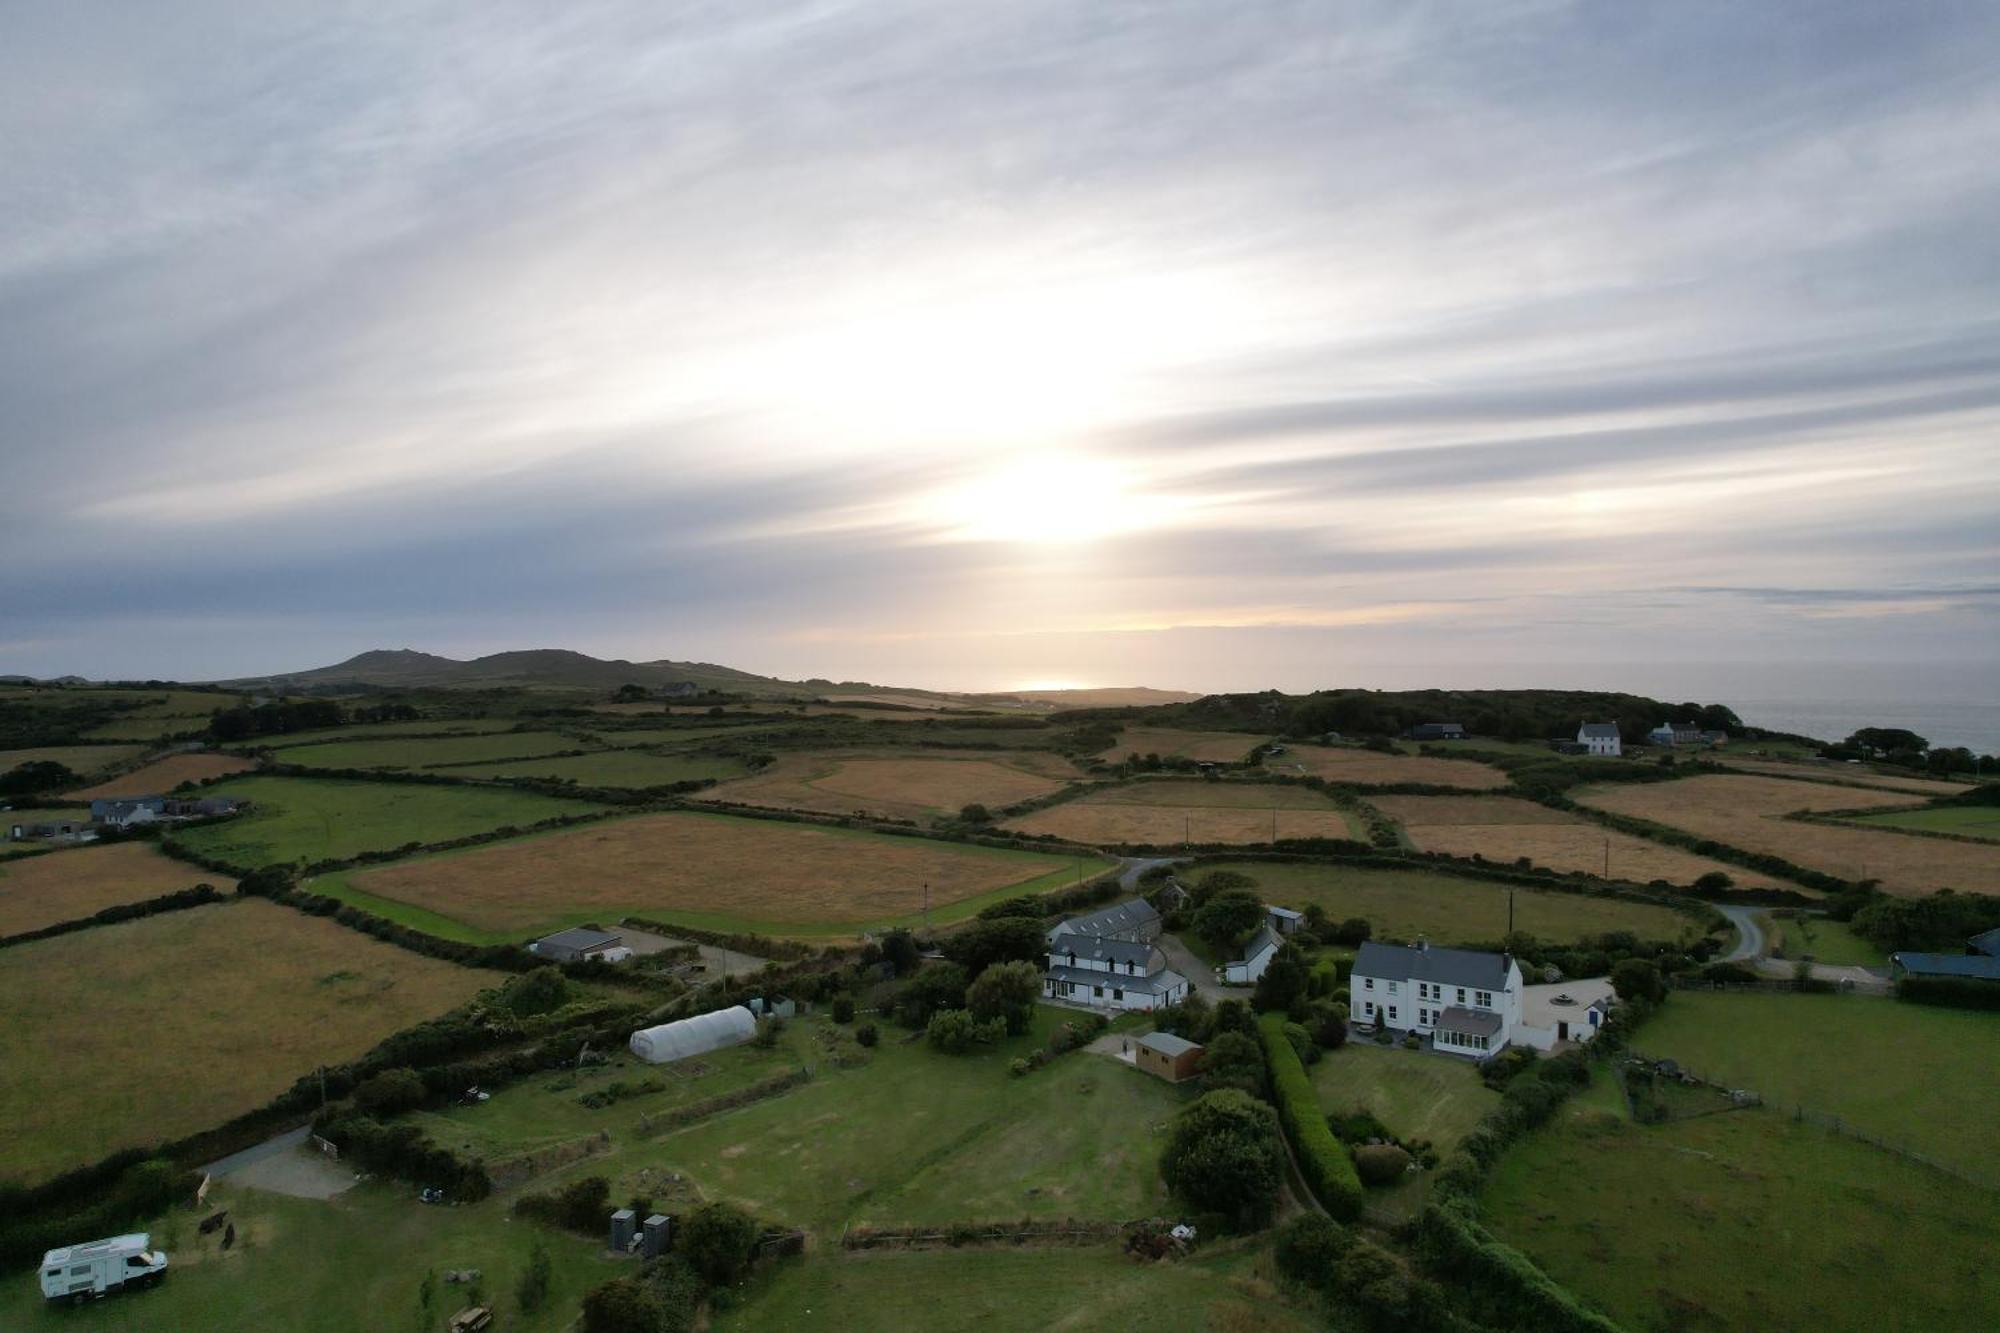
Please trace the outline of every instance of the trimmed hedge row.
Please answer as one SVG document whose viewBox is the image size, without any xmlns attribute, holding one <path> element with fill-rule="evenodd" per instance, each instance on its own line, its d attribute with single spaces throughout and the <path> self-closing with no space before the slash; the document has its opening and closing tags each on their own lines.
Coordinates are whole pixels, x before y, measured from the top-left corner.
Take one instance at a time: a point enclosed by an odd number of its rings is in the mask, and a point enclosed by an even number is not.
<svg viewBox="0 0 2000 1333">
<path fill-rule="evenodd" d="M 1479 1294 L 1485 1318 L 1505 1320 L 1508 1326 L 1544 1333 L 1622 1333 L 1620 1325 L 1583 1305 L 1577 1297 L 1546 1274 L 1523 1253 L 1492 1236 L 1477 1220 L 1469 1200 L 1452 1199 L 1428 1204 L 1410 1229 L 1415 1249 L 1429 1270 L 1448 1275 L 1454 1283 Z"/>
<path fill-rule="evenodd" d="M 1896 985 L 1897 997 L 1902 1000 L 1935 1006 L 1977 1010 L 2000 1010 L 2000 981 L 1961 978 L 1913 977 L 1902 978 Z"/>
<path fill-rule="evenodd" d="M 725 1093 L 655 1114 L 643 1114 L 633 1133 L 643 1138 L 681 1128 L 713 1115 L 781 1095 L 811 1079 L 810 1070 L 798 1068 Z"/>
<path fill-rule="evenodd" d="M 1363 1189 L 1347 1149 L 1333 1136 L 1300 1058 L 1285 1034 L 1286 1014 L 1273 1012 L 1259 1016 L 1258 1024 L 1278 1113 L 1308 1186 L 1332 1215 L 1346 1222 L 1360 1217 L 1363 1207 Z"/>
<path fill-rule="evenodd" d="M 32 931 L 0 938 L 1 949 L 104 925 L 226 901 L 230 898 L 205 882 L 192 887 L 136 903 L 114 905 L 87 917 L 58 923 Z"/>
<path fill-rule="evenodd" d="M 464 1158 L 432 1139 L 416 1124 L 385 1124 L 368 1115 L 356 1112 L 321 1118 L 314 1126 L 314 1132 L 339 1147 L 343 1158 L 375 1171 L 423 1186 L 442 1189 L 451 1202 L 476 1202 L 492 1194 L 492 1182 L 481 1160 Z"/>
<path fill-rule="evenodd" d="M 636 915 L 626 915 L 620 924 L 662 935 L 681 938 L 760 957 L 795 960 L 812 957 L 817 951 L 810 945 L 754 933 L 711 931 Z"/>
</svg>

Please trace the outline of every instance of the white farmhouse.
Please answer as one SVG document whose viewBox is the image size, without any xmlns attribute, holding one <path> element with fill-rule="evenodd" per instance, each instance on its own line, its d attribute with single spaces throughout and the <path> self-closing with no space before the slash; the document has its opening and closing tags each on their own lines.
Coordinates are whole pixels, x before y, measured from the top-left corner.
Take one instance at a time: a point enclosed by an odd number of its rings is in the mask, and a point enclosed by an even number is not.
<svg viewBox="0 0 2000 1333">
<path fill-rule="evenodd" d="M 1622 757 L 1622 740 L 1617 722 L 1595 723 L 1586 721 L 1580 727 L 1576 737 L 1577 743 L 1585 747 L 1589 755 L 1603 757 Z"/>
<path fill-rule="evenodd" d="M 1430 1038 L 1436 1050 L 1482 1058 L 1500 1050 L 1514 1040 L 1521 1022 L 1523 982 L 1519 967 L 1510 955 L 1432 947 L 1421 941 L 1408 947 L 1367 941 L 1359 947 L 1351 978 L 1351 1014 L 1355 1019 Z"/>
<path fill-rule="evenodd" d="M 1123 1010 L 1151 1010 L 1169 1007 L 1188 997 L 1188 980 L 1167 967 L 1164 955 L 1152 944 L 1161 927 L 1157 913 L 1142 900 L 1134 899 L 1083 917 L 1067 919 L 1049 931 L 1044 997 L 1093 1007 Z"/>
</svg>

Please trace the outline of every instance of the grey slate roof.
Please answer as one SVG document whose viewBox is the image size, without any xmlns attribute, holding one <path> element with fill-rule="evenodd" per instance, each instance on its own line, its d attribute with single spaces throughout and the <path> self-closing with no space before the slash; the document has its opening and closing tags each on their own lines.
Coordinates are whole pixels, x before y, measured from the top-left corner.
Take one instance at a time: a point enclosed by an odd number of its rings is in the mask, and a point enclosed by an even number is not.
<svg viewBox="0 0 2000 1333">
<path fill-rule="evenodd" d="M 1505 988 L 1510 960 L 1506 955 L 1436 947 L 1400 946 L 1367 941 L 1358 948 L 1352 974 L 1396 980 L 1419 980 L 1498 992 Z"/>
<path fill-rule="evenodd" d="M 1050 947 L 1051 962 L 1059 961 L 1070 955 L 1079 960 L 1088 959 L 1117 965 L 1132 964 L 1143 970 L 1149 966 L 1154 950 L 1151 945 L 1122 940 L 1072 935 L 1060 937 Z"/>
<path fill-rule="evenodd" d="M 2000 927 L 1972 937 L 1968 942 L 1969 947 L 1981 954 L 1990 955 L 2000 955 Z"/>
<path fill-rule="evenodd" d="M 1082 985 L 1115 987 L 1120 989 L 1152 994 L 1166 994 L 1186 984 L 1186 979 L 1169 969 L 1164 969 L 1151 975 L 1133 975 L 1113 974 L 1063 966 L 1050 966 L 1046 975 L 1050 980 L 1071 982 Z"/>
<path fill-rule="evenodd" d="M 1188 1052 L 1201 1050 L 1200 1045 L 1174 1034 L 1154 1031 L 1139 1038 L 1137 1044 L 1148 1048 L 1170 1059 L 1176 1058 Z"/>
<path fill-rule="evenodd" d="M 1159 918 L 1157 911 L 1142 898 L 1133 898 L 1083 916 L 1066 919 L 1049 933 L 1052 941 L 1059 935 L 1108 936 L 1126 934 L 1157 925 Z"/>
<path fill-rule="evenodd" d="M 1598 723 L 1584 722 L 1579 731 L 1579 739 L 1617 739 L 1620 735 L 1618 724 L 1614 722 L 1606 723 Z"/>
<path fill-rule="evenodd" d="M 1242 957 L 1235 962 L 1248 962 L 1266 950 L 1279 947 L 1280 941 L 1267 921 L 1247 941 L 1242 952 Z"/>
<path fill-rule="evenodd" d="M 617 944 L 623 938 L 619 934 L 583 927 L 575 927 L 554 933 L 536 942 L 540 945 L 550 945 L 580 951 L 587 951 Z"/>
<path fill-rule="evenodd" d="M 1956 977 L 2000 981 L 2000 957 L 1981 954 L 1972 955 L 1913 952 L 1897 952 L 1890 955 L 1891 960 L 1909 972 L 1924 976 Z"/>
<path fill-rule="evenodd" d="M 1450 1006 L 1439 1016 L 1435 1026 L 1440 1029 L 1465 1034 L 1492 1037 L 1500 1031 L 1502 1023 L 1500 1014 Z"/>
</svg>

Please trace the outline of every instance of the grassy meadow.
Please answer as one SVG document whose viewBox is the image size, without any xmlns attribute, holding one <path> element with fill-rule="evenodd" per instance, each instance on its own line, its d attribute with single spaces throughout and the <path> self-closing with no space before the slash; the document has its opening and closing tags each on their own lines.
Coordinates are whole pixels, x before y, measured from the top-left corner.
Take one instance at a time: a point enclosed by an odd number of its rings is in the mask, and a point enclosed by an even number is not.
<svg viewBox="0 0 2000 1333">
<path fill-rule="evenodd" d="M 634 749 L 615 749 L 574 756 L 449 766 L 435 771 L 445 775 L 472 778 L 528 777 L 575 781 L 580 786 L 637 789 L 705 779 L 729 780 L 749 773 L 747 765 L 735 757 L 697 754 L 665 755 Z"/>
<path fill-rule="evenodd" d="M 287 747 L 282 757 L 285 763 L 328 769 L 418 769 L 525 758 L 592 748 L 576 737 L 552 731 L 529 731 L 447 736 L 338 740 Z"/>
<path fill-rule="evenodd" d="M 961 752 L 870 753 L 809 751 L 782 755 L 775 764 L 753 776 L 725 784 L 709 795 L 716 801 L 837 814 L 868 813 L 872 815 L 919 820 L 957 815 L 964 805 L 979 803 L 995 809 L 1056 791 L 1080 775 L 1071 763 L 1056 755 L 1031 752 L 999 753 Z"/>
<path fill-rule="evenodd" d="M 1509 886 L 1425 870 L 1402 870 L 1319 864 L 1250 861 L 1201 865 L 1196 876 L 1218 869 L 1239 872 L 1256 880 L 1265 901 L 1299 910 L 1315 902 L 1336 920 L 1358 917 L 1370 920 L 1377 938 L 1413 939 L 1420 934 L 1441 945 L 1497 941 L 1507 932 Z M 1665 907 L 1572 893 L 1512 888 L 1514 928 L 1549 941 L 1570 942 L 1611 931 L 1631 930 L 1642 938 L 1675 939 L 1701 930 L 1696 919 Z"/>
<path fill-rule="evenodd" d="M 1322 1106 L 1329 1114 L 1367 1110 L 1399 1137 L 1428 1139 L 1445 1155 L 1502 1099 L 1481 1081 L 1477 1065 L 1468 1060 L 1426 1052 L 1379 1046 L 1367 1041 L 1354 1041 L 1327 1055 L 1308 1070 Z"/>
<path fill-rule="evenodd" d="M 245 798 L 255 803 L 252 811 L 218 824 L 177 831 L 174 840 L 196 852 L 249 868 L 282 862 L 348 858 L 364 852 L 388 851 L 412 843 L 431 843 L 603 808 L 592 804 L 503 788 L 254 776 L 217 785 L 212 794 Z"/>
<path fill-rule="evenodd" d="M 205 882 L 225 892 L 235 887 L 233 879 L 168 858 L 147 842 L 122 842 L 69 848 L 0 865 L 0 937 L 25 933 L 56 924 L 86 918 L 105 908 L 155 898 Z"/>
<path fill-rule="evenodd" d="M 1168 846 L 1182 844 L 1252 844 L 1292 838 L 1360 838 L 1365 836 L 1356 817 L 1341 809 L 1322 793 L 1298 786 L 1164 779 L 1109 786 L 1008 821 L 1004 827 L 1032 834 L 1048 834 L 1090 845 Z"/>
<path fill-rule="evenodd" d="M 249 771 L 256 767 L 252 761 L 230 755 L 205 753 L 187 753 L 173 755 L 68 795 L 75 799 L 88 799 L 166 794 L 184 783 L 201 783 Z"/>
<path fill-rule="evenodd" d="M 462 1004 L 497 976 L 412 954 L 327 921 L 252 898 L 150 917 L 13 947 L 0 963 L 0 1106 L 7 1107 L 6 1171 L 32 1180 L 102 1157 L 118 1148 L 162 1142 L 212 1127 L 266 1102 L 316 1066 L 355 1058 L 391 1033 Z"/>
<path fill-rule="evenodd" d="M 147 752 L 148 747 L 140 744 L 84 745 L 50 746 L 0 751 L 0 774 L 32 762 L 52 762 L 61 764 L 81 776 L 88 778 L 114 767 L 137 759 Z"/>
<path fill-rule="evenodd" d="M 2000 807 L 1957 806 L 1895 811 L 1861 816 L 1848 822 L 1865 827 L 1879 827 L 1951 834 L 2000 841 Z"/>
</svg>

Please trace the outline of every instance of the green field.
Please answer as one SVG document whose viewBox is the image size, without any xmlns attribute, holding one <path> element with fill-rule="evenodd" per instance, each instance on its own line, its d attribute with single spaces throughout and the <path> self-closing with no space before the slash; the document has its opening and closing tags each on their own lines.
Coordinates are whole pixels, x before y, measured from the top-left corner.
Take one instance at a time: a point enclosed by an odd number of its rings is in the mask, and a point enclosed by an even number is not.
<svg viewBox="0 0 2000 1333">
<path fill-rule="evenodd" d="M 723 1197 L 815 1232 L 824 1245 L 846 1224 L 888 1225 L 1021 1217 L 1120 1220 L 1147 1216 L 1167 1205 L 1157 1163 L 1167 1121 L 1195 1090 L 1166 1083 L 1110 1058 L 1075 1051 L 1026 1076 L 1009 1075 L 1008 1061 L 1043 1043 L 1053 1025 L 1073 1015 L 1038 1007 L 1033 1031 L 975 1055 L 945 1057 L 889 1026 L 864 1067 L 841 1069 L 816 1055 L 814 1081 L 783 1095 L 651 1140 L 613 1136 L 613 1150 L 559 1174 L 609 1176 L 617 1196 L 643 1189 L 641 1170 L 680 1172 L 703 1197 Z M 800 1020 L 789 1035 L 808 1056 L 816 1047 L 809 1029 L 821 1020 Z"/>
<path fill-rule="evenodd" d="M 367 740 L 346 740 L 288 747 L 283 762 L 315 767 L 339 769 L 411 769 L 501 761 L 591 748 L 576 737 L 548 731 L 502 732 L 460 736 Z"/>
<path fill-rule="evenodd" d="M 464 1307 L 466 1287 L 443 1282 L 444 1269 L 478 1269 L 505 1333 L 554 1333 L 572 1327 L 583 1292 L 631 1267 L 603 1256 L 601 1243 L 546 1228 L 531 1228 L 509 1221 L 501 1199 L 466 1207 L 432 1208 L 417 1203 L 414 1188 L 386 1182 L 362 1185 L 329 1201 L 300 1200 L 223 1182 L 211 1192 L 210 1208 L 226 1208 L 238 1234 L 235 1247 L 221 1251 L 221 1233 L 199 1236 L 193 1210 L 176 1210 L 149 1223 L 153 1244 L 169 1252 L 170 1275 L 156 1290 L 114 1296 L 79 1312 L 43 1301 L 32 1269 L 15 1267 L 0 1282 L 0 1325 L 12 1333 L 87 1328 L 96 1333 L 353 1333 L 357 1330 L 442 1330 L 449 1315 Z M 545 1243 L 554 1263 L 549 1303 L 533 1316 L 520 1312 L 515 1287 L 534 1240 Z M 420 1323 L 419 1288 L 427 1271 L 436 1275 L 433 1315 Z"/>
<path fill-rule="evenodd" d="M 1485 1220 L 1502 1239 L 1523 1249 L 1550 1274 L 1633 1329 L 1984 1330 L 2000 1303 L 2000 1272 L 1990 1260 L 2000 1242 L 2000 1198 L 1863 1143 L 1829 1134 L 1769 1108 L 1720 1113 L 1658 1126 L 1637 1126 L 1593 1096 L 1568 1104 L 1553 1123 L 1503 1156 L 1483 1197 Z M 1851 1007 L 1888 1007 L 1879 1001 L 1849 1000 Z M 1676 994 L 1669 1011 L 1691 997 Z"/>
<path fill-rule="evenodd" d="M 1887 957 L 1879 947 L 1857 935 L 1845 923 L 1818 916 L 1768 918 L 1776 933 L 1771 936 L 1771 947 L 1775 955 L 1781 949 L 1783 958 L 1794 959 L 1809 956 L 1819 964 L 1887 967 Z"/>
<path fill-rule="evenodd" d="M 1037 1333 L 1050 1328 L 1098 1330 L 1107 1333 L 1300 1333 L 1323 1325 L 1286 1301 L 1273 1281 L 1268 1252 L 1242 1241 L 1202 1249 L 1191 1260 L 1145 1265 L 1134 1263 L 1115 1247 L 846 1252 L 830 1248 L 778 1267 L 715 1324 L 719 1331 L 815 1328 L 896 1333 L 914 1328 L 933 1333 Z"/>
<path fill-rule="evenodd" d="M 1200 866 L 1194 877 L 1220 869 L 1240 872 L 1256 880 L 1266 902 L 1301 910 L 1315 901 L 1335 920 L 1358 917 L 1370 920 L 1377 938 L 1411 939 L 1420 934 L 1442 944 L 1498 941 L 1507 931 L 1510 886 L 1422 870 L 1397 870 L 1308 863 L 1244 862 Z M 1586 895 L 1512 888 L 1514 927 L 1542 939 L 1567 942 L 1611 931 L 1631 930 L 1642 938 L 1674 939 L 1701 932 L 1696 919 L 1664 907 Z"/>
<path fill-rule="evenodd" d="M 284 862 L 348 858 L 368 851 L 387 851 L 412 843 L 431 843 L 603 808 L 587 803 L 498 788 L 273 777 L 249 777 L 217 785 L 212 794 L 246 798 L 256 803 L 251 812 L 222 823 L 177 832 L 175 841 L 200 854 L 248 867 Z"/>
<path fill-rule="evenodd" d="M 2000 1184 L 1991 1149 L 2000 1133 L 2000 1106 L 1992 1098 L 1993 1072 L 2000 1067 L 2000 1027 L 1991 1014 L 1907 1004 L 1862 996 L 1678 992 L 1635 1038 L 1634 1045 L 1652 1057 L 1673 1057 L 1705 1077 L 1760 1092 L 1769 1104 L 1806 1107 L 1843 1117 L 1864 1130 L 1908 1143 L 1910 1147 Z"/>
<path fill-rule="evenodd" d="M 1500 1095 L 1481 1082 L 1477 1065 L 1468 1060 L 1354 1040 L 1321 1060 L 1309 1070 L 1323 1108 L 1330 1113 L 1367 1110 L 1400 1139 L 1429 1139 L 1442 1154 L 1448 1154 L 1487 1113 L 1500 1104 Z"/>
<path fill-rule="evenodd" d="M 85 746 L 54 746 L 0 751 L 0 774 L 32 762 L 52 762 L 61 764 L 83 777 L 91 777 L 112 767 L 138 759 L 148 748 L 139 744 L 105 744 Z"/>
<path fill-rule="evenodd" d="M 513 718 L 487 718 L 418 720 L 392 723 L 365 724 L 290 733 L 256 738 L 255 745 L 268 748 L 284 748 L 336 741 L 367 741 L 372 739 L 451 734 L 469 735 L 508 731 L 516 724 Z"/>
<path fill-rule="evenodd" d="M 1954 834 L 1991 840 L 2000 840 L 2000 807 L 1984 806 L 1955 806 L 1918 809 L 1860 816 L 1843 822 L 1866 826 L 1875 826 Z"/>
<path fill-rule="evenodd" d="M 733 757 L 706 755 L 660 755 L 641 750 L 609 750 L 585 755 L 544 759 L 527 759 L 450 767 L 439 771 L 448 775 L 478 778 L 532 777 L 574 781 L 580 785 L 614 788 L 643 788 L 711 778 L 721 780 L 745 776 L 751 771 L 747 764 Z"/>
</svg>

